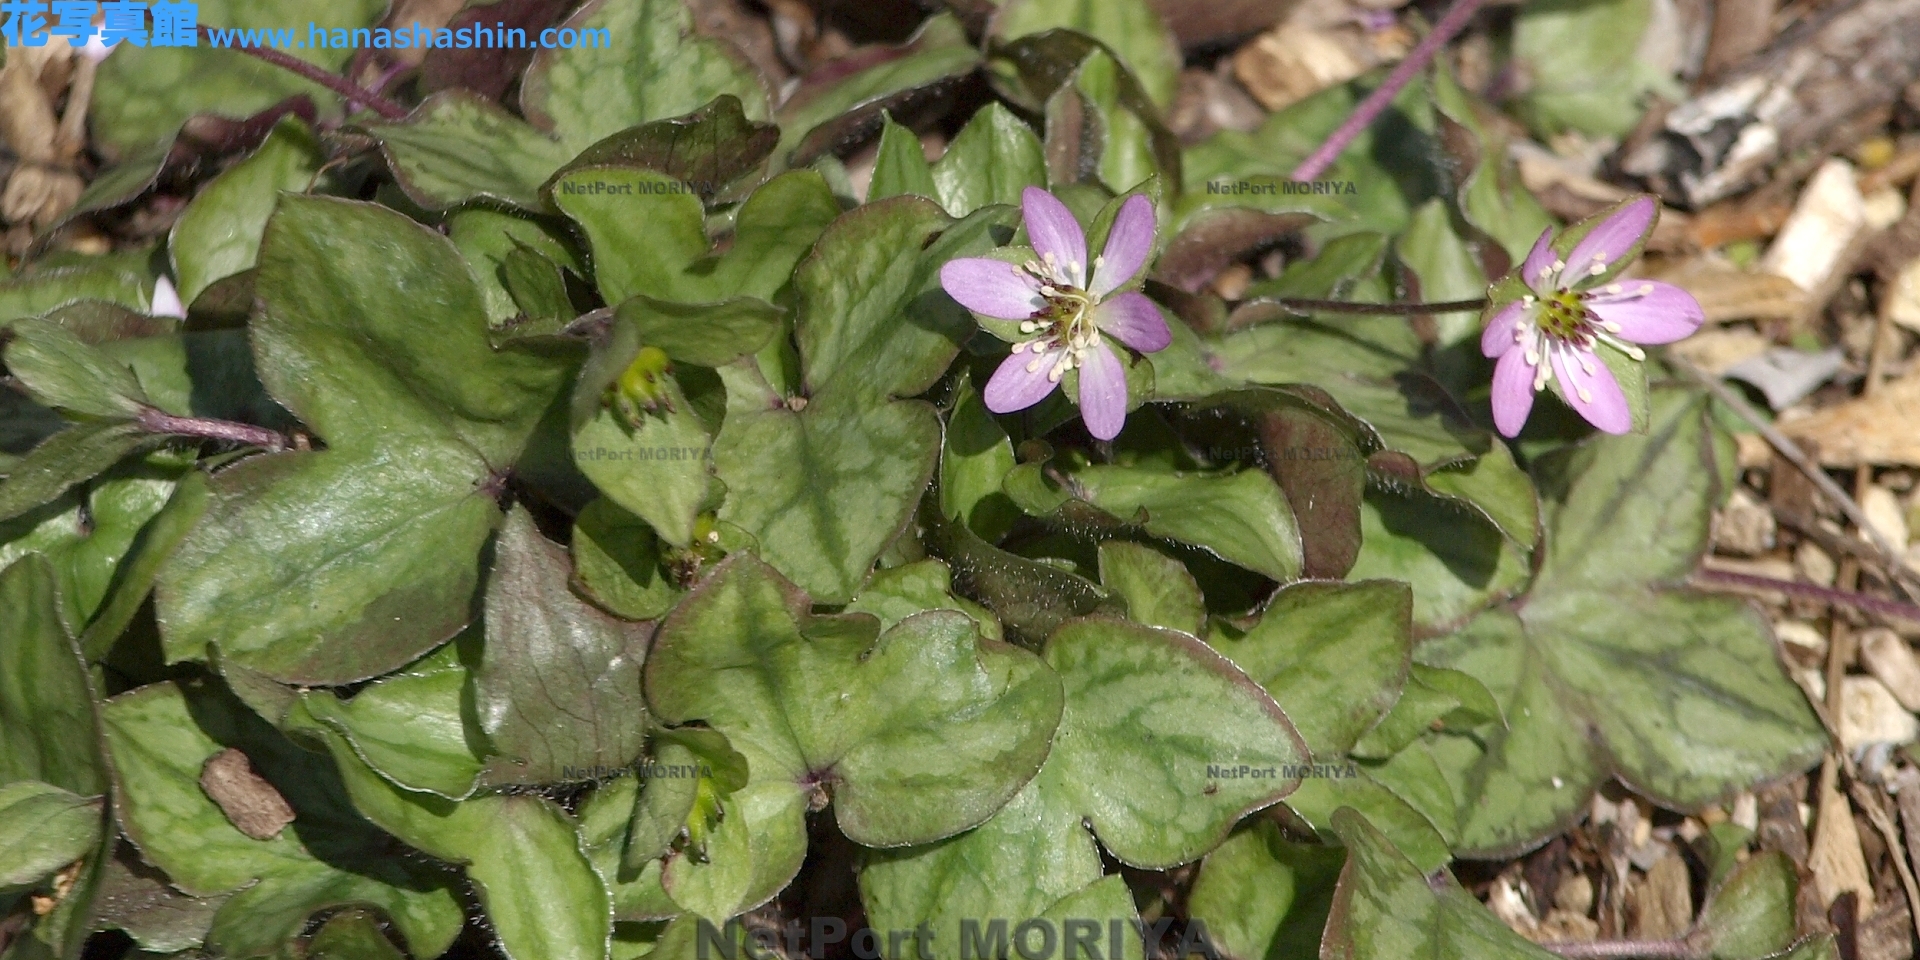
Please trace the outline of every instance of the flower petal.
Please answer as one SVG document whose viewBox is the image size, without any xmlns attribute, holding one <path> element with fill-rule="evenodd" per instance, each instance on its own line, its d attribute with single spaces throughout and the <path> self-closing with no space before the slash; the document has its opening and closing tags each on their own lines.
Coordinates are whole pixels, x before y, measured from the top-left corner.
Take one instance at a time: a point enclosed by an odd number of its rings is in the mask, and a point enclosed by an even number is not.
<svg viewBox="0 0 1920 960">
<path fill-rule="evenodd" d="M 1528 314 L 1532 305 L 1517 300 L 1505 307 L 1494 316 L 1484 330 L 1481 344 L 1483 355 L 1490 358 L 1501 357 L 1514 348 L 1517 343 L 1515 332 L 1517 326 L 1524 319 L 1529 319 Z"/>
<path fill-rule="evenodd" d="M 1051 193 L 1036 187 L 1027 187 L 1022 194 L 1023 217 L 1032 246 L 1043 262 L 1050 254 L 1073 286 L 1084 288 L 1087 251 L 1083 230 L 1069 209 Z"/>
<path fill-rule="evenodd" d="M 1562 272 L 1562 286 L 1568 288 L 1611 267 L 1634 247 L 1650 230 L 1657 212 L 1657 206 L 1653 198 L 1642 196 L 1626 204 L 1581 239 L 1567 257 L 1567 266 Z"/>
<path fill-rule="evenodd" d="M 1094 271 L 1089 291 L 1097 296 L 1103 296 L 1132 279 L 1145 263 L 1153 248 L 1155 227 L 1155 215 L 1152 202 L 1146 195 L 1136 194 L 1125 201 L 1115 216 L 1100 262 Z"/>
<path fill-rule="evenodd" d="M 156 280 L 149 311 L 149 316 L 160 317 L 185 318 L 186 314 L 185 308 L 173 283 L 166 276 L 160 276 Z"/>
<path fill-rule="evenodd" d="M 1082 354 L 1084 365 L 1080 368 L 1079 399 L 1083 421 L 1092 435 L 1101 440 L 1110 440 L 1120 432 L 1125 422 L 1128 398 L 1125 369 L 1111 349 L 1102 340 L 1097 342 Z"/>
<path fill-rule="evenodd" d="M 1552 231 L 1550 227 L 1542 233 L 1523 262 L 1521 278 L 1535 293 L 1544 296 L 1555 292 L 1550 276 L 1556 257 L 1551 247 Z"/>
<path fill-rule="evenodd" d="M 940 270 L 941 283 L 944 290 L 967 309 L 994 318 L 1013 320 L 1028 319 L 1044 305 L 1034 280 L 1023 270 L 1011 263 L 987 258 L 962 258 L 949 261 Z"/>
<path fill-rule="evenodd" d="M 1129 291 L 1095 306 L 1093 317 L 1097 327 L 1133 349 L 1145 353 L 1157 352 L 1168 346 L 1171 340 L 1170 330 L 1158 307 L 1143 294 Z"/>
<path fill-rule="evenodd" d="M 1502 436 L 1513 437 L 1518 434 L 1528 418 L 1535 396 L 1534 384 L 1535 368 L 1527 364 L 1523 350 L 1514 349 L 1504 353 L 1496 363 L 1491 392 L 1491 403 L 1495 424 Z"/>
<path fill-rule="evenodd" d="M 1662 282 L 1629 280 L 1592 291 L 1585 296 L 1587 307 L 1600 319 L 1620 326 L 1619 337 L 1637 344 L 1661 344 L 1674 342 L 1693 334 L 1704 321 L 1704 310 L 1693 296 L 1679 287 Z M 1612 292 L 1615 287 L 1621 288 L 1619 293 Z"/>
<path fill-rule="evenodd" d="M 1624 394 L 1612 373 L 1592 350 L 1560 344 L 1551 350 L 1552 362 L 1566 401 L 1584 418 L 1602 431 L 1612 434 L 1624 434 L 1631 429 L 1631 412 Z M 1593 373 L 1585 371 L 1590 365 Z"/>
<path fill-rule="evenodd" d="M 1041 401 L 1054 390 L 1058 382 L 1048 376 L 1064 352 L 1056 350 L 1043 353 L 1014 353 L 1004 360 L 990 379 L 983 392 L 983 400 L 988 409 L 996 413 L 1010 413 L 1025 409 Z"/>
</svg>

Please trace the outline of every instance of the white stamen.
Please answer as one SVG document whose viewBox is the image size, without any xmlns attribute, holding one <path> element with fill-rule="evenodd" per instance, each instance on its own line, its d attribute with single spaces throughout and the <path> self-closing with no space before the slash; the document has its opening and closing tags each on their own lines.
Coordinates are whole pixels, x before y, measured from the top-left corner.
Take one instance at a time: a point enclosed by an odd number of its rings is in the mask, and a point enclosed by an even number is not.
<svg viewBox="0 0 1920 960">
<path fill-rule="evenodd" d="M 1031 373 L 1037 372 L 1045 358 L 1041 356 L 1036 356 L 1025 365 L 1026 372 Z"/>
<path fill-rule="evenodd" d="M 1654 289 L 1653 283 L 1642 284 L 1638 291 L 1638 294 L 1643 296 L 1652 293 Z"/>
<path fill-rule="evenodd" d="M 1620 294 L 1623 290 L 1622 284 L 1616 282 L 1608 285 L 1605 289 L 1607 293 L 1614 294 Z"/>
<path fill-rule="evenodd" d="M 1582 385 L 1576 385 L 1576 393 L 1582 402 L 1592 403 L 1592 396 L 1588 389 Z"/>
</svg>

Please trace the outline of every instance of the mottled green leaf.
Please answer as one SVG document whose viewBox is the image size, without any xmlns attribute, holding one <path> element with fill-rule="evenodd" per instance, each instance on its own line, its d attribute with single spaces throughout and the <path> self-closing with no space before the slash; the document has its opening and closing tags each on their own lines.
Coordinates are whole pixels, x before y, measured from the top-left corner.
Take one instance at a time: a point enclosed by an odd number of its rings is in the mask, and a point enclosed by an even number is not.
<svg viewBox="0 0 1920 960">
<path fill-rule="evenodd" d="M 435 956 L 449 946 L 464 920 L 447 876 L 428 866 L 389 857 L 386 838 L 352 811 L 340 780 L 324 760 L 286 740 L 237 701 L 204 681 L 146 686 L 109 701 L 102 715 L 114 765 L 114 807 L 131 840 L 185 892 L 205 896 L 247 888 L 245 893 L 226 902 L 214 919 L 210 942 L 215 949 L 237 957 L 264 955 L 298 932 L 312 911 L 352 903 L 375 904 L 388 914 L 416 953 Z M 229 748 L 243 750 L 252 768 L 294 809 L 296 821 L 268 840 L 252 839 L 235 827 L 201 785 L 202 767 L 215 754 Z"/>
<path fill-rule="evenodd" d="M 35 401 L 82 419 L 131 419 L 147 405 L 147 398 L 133 372 L 61 327 L 44 320 L 27 320 L 12 325 L 5 351 L 5 367 Z"/>
<path fill-rule="evenodd" d="M 1046 783 L 1066 792 L 1070 806 L 1086 815 L 1107 849 L 1123 862 L 1152 870 L 1190 862 L 1220 842 L 1240 816 L 1283 799 L 1299 781 L 1290 769 L 1308 760 L 1307 749 L 1277 704 L 1237 667 L 1191 636 L 1102 616 L 1071 620 L 1049 639 L 1043 655 L 1065 685 L 1068 705 L 1049 758 Z"/>
<path fill-rule="evenodd" d="M 1543 470 L 1549 500 L 1548 557 L 1524 606 L 1485 613 L 1460 632 L 1421 646 L 1421 662 L 1466 671 L 1496 696 L 1509 726 L 1438 734 L 1427 741 L 1460 802 L 1461 848 L 1476 852 L 1518 849 L 1576 817 L 1593 787 L 1610 774 L 1665 805 L 1685 810 L 1759 781 L 1804 768 L 1818 758 L 1825 738 L 1801 691 L 1783 674 L 1763 618 L 1745 601 L 1662 588 L 1659 583 L 1689 566 L 1705 542 L 1707 518 L 1718 496 L 1713 450 L 1727 440 L 1711 427 L 1703 398 L 1679 391 L 1661 392 L 1651 434 L 1604 438 L 1581 446 Z"/>
<path fill-rule="evenodd" d="M 447 239 L 385 208 L 333 198 L 284 197 L 265 234 L 257 290 L 264 307 L 251 325 L 261 378 L 271 392 L 336 449 L 390 448 L 397 436 L 460 441 L 496 468 L 509 465 L 570 373 L 567 363 L 524 350 L 494 350 L 488 339 L 485 309 L 473 274 Z"/>
<path fill-rule="evenodd" d="M 1303 551 L 1292 512 L 1277 484 L 1262 471 L 1248 470 L 1222 475 L 1169 472 L 1142 467 L 1092 466 L 1073 472 L 1072 479 L 1084 499 L 1122 521 L 1135 524 L 1154 536 L 1190 543 L 1231 562 L 1283 582 L 1299 576 Z"/>
<path fill-rule="evenodd" d="M 1132 69 L 1151 98 L 1163 108 L 1172 103 L 1181 63 L 1180 51 L 1172 34 L 1152 5 L 1143 0 L 1117 0 L 1091 4 L 1076 0 L 1019 0 L 1006 4 L 996 21 L 996 32 L 1009 40 L 1058 28 L 1076 30 L 1100 41 Z"/>
<path fill-rule="evenodd" d="M 1211 644 L 1264 687 L 1284 709 L 1317 758 L 1334 759 L 1346 753 L 1395 701 L 1405 680 L 1412 647 L 1411 620 L 1412 592 L 1403 584 L 1384 580 L 1347 584 L 1308 582 L 1284 586 L 1267 603 L 1258 622 L 1238 638 L 1216 635 Z"/>
<path fill-rule="evenodd" d="M 485 779 L 496 785 L 594 779 L 603 771 L 624 768 L 641 754 L 648 723 L 639 680 L 651 627 L 621 620 L 576 598 L 568 589 L 568 562 L 564 549 L 543 539 L 526 510 L 517 507 L 508 516 L 496 543 L 485 603 L 485 644 L 474 673 L 473 706 L 495 756 L 490 760 Z"/>
<path fill-rule="evenodd" d="M 298 118 L 289 116 L 278 122 L 257 150 L 201 189 L 174 224 L 168 240 L 182 302 L 190 305 L 209 284 L 255 267 L 261 238 L 281 191 L 303 192 L 310 184 L 325 158 L 311 131 Z"/>
<path fill-rule="evenodd" d="M 631 620 L 645 620 L 659 617 L 669 610 L 680 594 L 661 562 L 661 547 L 651 527 L 603 497 L 590 503 L 576 519 L 571 548 L 578 584 L 586 596 L 609 611 Z"/>
<path fill-rule="evenodd" d="M 1334 813 L 1333 826 L 1348 849 L 1348 862 L 1342 871 L 1322 949 L 1329 960 L 1550 960 L 1554 955 L 1518 936 L 1444 871 L 1430 879 L 1360 815 L 1350 810 Z"/>
<path fill-rule="evenodd" d="M 354 807 L 386 831 L 433 857 L 466 864 L 466 873 L 508 960 L 606 960 L 612 930 L 609 892 L 583 853 L 575 823 L 553 803 L 535 795 L 484 794 L 460 801 L 396 788 L 361 761 L 338 732 L 300 717 L 298 709 L 290 724 L 325 741 Z"/>
<path fill-rule="evenodd" d="M 873 173 L 866 200 L 872 202 L 900 195 L 912 195 L 937 199 L 939 195 L 921 141 L 911 130 L 893 122 L 892 117 L 884 117 Z"/>
<path fill-rule="evenodd" d="M 0 521 L 11 520 L 54 501 L 72 487 L 102 473 L 141 449 L 156 445 L 158 440 L 135 425 L 127 422 L 105 422 L 73 425 L 50 436 L 17 461 L 4 467 L 7 479 L 0 483 Z"/>
<path fill-rule="evenodd" d="M 956 610 L 972 617 L 984 637 L 996 641 L 1002 639 L 1000 625 L 989 612 L 977 604 L 952 594 L 950 570 L 938 560 L 928 559 L 876 571 L 844 611 L 850 613 L 867 613 L 879 618 L 883 631 L 916 614 L 930 610 Z"/>
<path fill-rule="evenodd" d="M 92 693 L 85 668 L 61 615 L 54 572 L 45 558 L 30 555 L 0 570 L 0 784 L 37 780 L 81 796 L 97 796 L 107 791 L 107 781 L 100 762 Z"/>
<path fill-rule="evenodd" d="M 1142 624 L 1175 630 L 1195 636 L 1202 636 L 1207 618 L 1204 598 L 1194 577 L 1183 563 L 1148 546 L 1124 541 L 1106 541 L 1099 545 L 1098 558 L 1101 584 L 1125 600 L 1129 617 Z"/>
<path fill-rule="evenodd" d="M 772 301 L 828 223 L 840 214 L 840 206 L 822 177 L 812 171 L 795 171 L 766 182 L 751 195 L 734 217 L 734 243 L 717 257 L 711 257 L 701 200 L 679 181 L 651 170 L 600 167 L 573 171 L 555 181 L 553 201 L 583 229 L 593 250 L 594 278 L 605 301 L 617 305 L 637 294 L 680 303 L 706 303 L 740 296 Z"/>
<path fill-rule="evenodd" d="M 1047 173 L 1043 145 L 1030 127 L 997 101 L 976 112 L 931 169 L 931 184 L 938 192 L 932 193 L 953 216 L 965 216 L 988 204 L 1019 205 L 1024 187 L 1046 185 Z"/>
<path fill-rule="evenodd" d="M 287 70 L 261 61 L 239 51 L 210 49 L 211 39 L 203 36 L 195 47 L 153 45 L 120 49 L 101 63 L 89 114 L 94 138 L 119 153 L 173 137 L 183 122 L 196 113 L 211 112 L 230 117 L 247 117 L 298 93 L 310 96 L 328 116 L 339 116 L 338 95 Z M 283 35 L 290 53 L 328 72 L 338 72 L 351 57 L 347 30 L 374 26 L 386 7 L 375 0 L 353 0 L 316 9 L 295 0 L 203 0 L 197 3 L 197 23 L 208 27 L 271 30 Z M 309 29 L 326 30 L 344 42 L 329 46 L 309 45 Z"/>
<path fill-rule="evenodd" d="M 561 26 L 604 38 L 565 49 L 548 49 L 536 54 L 522 81 L 520 104 L 531 121 L 554 131 L 572 154 L 626 128 L 691 112 L 724 94 L 741 100 L 746 117 L 757 121 L 767 116 L 767 93 L 759 76 L 728 43 L 695 34 L 690 12 L 680 0 L 597 0 L 580 8 Z"/>
<path fill-rule="evenodd" d="M 979 824 L 1013 796 L 1037 772 L 1060 708 L 1058 681 L 1029 653 L 980 637 L 971 619 L 957 612 L 934 611 L 913 616 L 883 634 L 870 615 L 811 616 L 805 595 L 756 559 L 732 557 L 665 620 L 647 663 L 647 699 L 662 718 L 675 724 L 700 719 L 725 734 L 748 759 L 755 782 L 776 782 L 797 793 L 830 782 L 838 823 L 850 838 L 873 846 L 930 841 Z M 944 798 L 938 806 L 915 802 L 932 792 Z"/>
<path fill-rule="evenodd" d="M 1203 860 L 1188 901 L 1188 915 L 1204 923 L 1211 942 L 1228 960 L 1281 960 L 1288 957 L 1310 956 L 1317 950 L 1335 882 L 1346 855 L 1338 848 L 1292 843 L 1283 838 L 1274 822 L 1259 818 L 1238 830 Z"/>
<path fill-rule="evenodd" d="M 161 573 L 155 599 L 169 661 L 205 658 L 210 643 L 238 662 L 284 681 L 325 684 L 365 679 L 394 669 L 456 634 L 467 622 L 480 571 L 478 554 L 498 519 L 498 509 L 476 489 L 486 466 L 464 447 L 434 443 L 379 453 L 293 452 L 250 459 L 213 477 L 213 503 Z M 289 604 L 289 588 L 310 600 Z"/>
<path fill-rule="evenodd" d="M 1751 857 L 1710 893 L 1701 909 L 1692 937 L 1705 944 L 1708 954 L 1716 960 L 1756 960 L 1783 952 L 1792 944 L 1796 934 L 1795 903 L 1800 880 L 1791 858 L 1779 851 L 1767 851 Z"/>
<path fill-rule="evenodd" d="M 762 557 L 824 603 L 850 600 L 881 550 L 906 524 L 935 467 L 940 437 L 939 419 L 931 406 L 919 401 L 897 401 L 862 409 L 828 394 L 796 411 L 788 408 L 730 413 L 713 445 L 715 475 L 733 491 L 754 491 L 752 496 L 730 496 L 719 514 L 721 519 L 740 526 L 759 540 Z"/>
<path fill-rule="evenodd" d="M 463 799 L 475 792 L 488 750 L 484 733 L 471 711 L 471 671 L 461 660 L 457 641 L 370 685 L 344 702 L 329 692 L 309 691 L 298 698 L 309 715 L 342 733 L 358 757 L 391 782 L 408 789 L 434 793 L 452 799 Z"/>
<path fill-rule="evenodd" d="M 87 798 L 37 780 L 18 780 L 0 785 L 0 888 L 29 886 L 91 852 L 98 846 L 102 825 L 102 798 Z"/>
</svg>

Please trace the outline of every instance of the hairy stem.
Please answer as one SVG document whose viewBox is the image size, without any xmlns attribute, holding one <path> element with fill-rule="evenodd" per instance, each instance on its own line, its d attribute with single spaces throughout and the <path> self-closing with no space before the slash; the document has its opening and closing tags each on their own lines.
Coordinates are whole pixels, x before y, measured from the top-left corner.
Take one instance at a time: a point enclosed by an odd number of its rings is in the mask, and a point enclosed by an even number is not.
<svg viewBox="0 0 1920 960">
<path fill-rule="evenodd" d="M 1383 84 L 1366 97 L 1331 136 L 1291 173 L 1292 181 L 1311 181 L 1323 173 L 1352 141 L 1382 113 L 1398 93 L 1420 72 L 1425 69 L 1445 43 L 1462 30 L 1482 5 L 1483 0 L 1455 0 L 1439 22 L 1389 75 Z"/>
<path fill-rule="evenodd" d="M 1775 592 L 1920 623 L 1920 606 L 1850 591 L 1750 574 L 1708 568 L 1696 571 L 1692 578 L 1697 582 L 1709 584 L 1714 583 Z"/>
<path fill-rule="evenodd" d="M 1264 297 L 1246 301 L 1252 303 L 1271 304 L 1301 315 L 1316 312 L 1383 315 L 1432 314 L 1460 311 L 1477 311 L 1485 308 L 1488 302 L 1486 298 L 1455 301 L 1423 302 L 1374 303 L 1300 298 Z"/>
<path fill-rule="evenodd" d="M 1626 960 L 1630 958 L 1645 958 L 1649 960 L 1693 960 L 1699 952 L 1683 939 L 1642 941 L 1618 940 L 1601 940 L 1577 942 L 1552 942 L 1539 944 L 1542 948 L 1570 960 Z"/>
<path fill-rule="evenodd" d="M 148 432 L 217 440 L 263 447 L 273 451 L 282 451 L 290 448 L 292 444 L 287 436 L 271 429 L 226 420 L 175 416 L 153 407 L 144 407 L 136 418 L 136 423 Z"/>
<path fill-rule="evenodd" d="M 240 51 L 263 61 L 289 71 L 335 92 L 348 100 L 350 109 L 353 104 L 363 105 L 389 120 L 403 119 L 408 111 L 403 107 L 338 75 L 307 62 L 269 47 L 237 45 L 225 48 Z M 211 37 L 212 29 L 204 25 L 197 28 L 202 37 Z"/>
</svg>

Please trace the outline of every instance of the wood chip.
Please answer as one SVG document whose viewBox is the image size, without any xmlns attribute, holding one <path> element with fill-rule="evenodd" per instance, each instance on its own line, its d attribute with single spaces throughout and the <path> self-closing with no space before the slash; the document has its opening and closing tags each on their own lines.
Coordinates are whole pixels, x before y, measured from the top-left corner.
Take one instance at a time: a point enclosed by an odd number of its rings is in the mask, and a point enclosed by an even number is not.
<svg viewBox="0 0 1920 960">
<path fill-rule="evenodd" d="M 1851 400 L 1780 425 L 1781 431 L 1796 441 L 1815 440 L 1821 465 L 1832 467 L 1852 467 L 1862 464 L 1920 466 L 1920 429 L 1914 428 L 1913 413 L 1920 408 L 1920 371 L 1886 383 L 1872 396 Z"/>
<path fill-rule="evenodd" d="M 1807 293 L 1817 295 L 1829 289 L 1867 228 L 1866 212 L 1852 165 L 1837 158 L 1824 162 L 1804 188 L 1793 211 L 1762 259 L 1762 268 L 1790 280 Z"/>
<path fill-rule="evenodd" d="M 219 807 L 233 826 L 252 839 L 267 840 L 276 836 L 295 819 L 295 812 L 274 786 L 254 772 L 247 756 L 239 749 L 229 748 L 207 759 L 200 778 L 200 787 Z"/>
<path fill-rule="evenodd" d="M 1920 737 L 1920 722 L 1878 678 L 1870 676 L 1845 676 L 1841 682 L 1841 699 L 1838 724 L 1841 743 L 1850 751 L 1876 743 L 1903 744 Z"/>
<path fill-rule="evenodd" d="M 1897 549 L 1905 550 L 1909 540 L 1909 531 L 1905 513 L 1897 497 L 1892 491 L 1880 486 L 1873 486 L 1866 489 L 1858 499 L 1870 526 Z"/>
<path fill-rule="evenodd" d="M 1676 854 L 1670 854 L 1654 864 L 1637 890 L 1633 910 L 1632 934 L 1639 939 L 1665 939 L 1683 934 L 1690 928 L 1692 920 L 1692 900 L 1687 866 L 1683 858 Z"/>
<path fill-rule="evenodd" d="M 1920 710 L 1920 661 L 1905 640 L 1892 630 L 1884 627 L 1876 627 L 1862 631 L 1858 638 L 1862 658 L 1868 670 L 1881 681 L 1900 704 L 1908 710 Z"/>
<path fill-rule="evenodd" d="M 1715 549 L 1720 552 L 1737 556 L 1754 556 L 1773 549 L 1777 532 L 1776 520 L 1768 507 L 1744 487 L 1736 488 L 1725 507 L 1719 512 L 1714 524 L 1712 538 Z"/>
<path fill-rule="evenodd" d="M 1823 905 L 1829 905 L 1843 893 L 1852 892 L 1859 898 L 1859 912 L 1863 915 L 1871 914 L 1875 901 L 1871 876 L 1868 872 L 1849 801 L 1835 787 L 1835 764 L 1831 758 L 1822 774 L 1818 817 L 1807 865 L 1814 875 L 1814 886 Z"/>
<path fill-rule="evenodd" d="M 1772 340 L 1750 329 L 1737 327 L 1726 329 L 1705 329 L 1667 348 L 1672 354 L 1715 376 L 1724 375 L 1726 371 L 1754 357 L 1762 355 L 1773 346 Z"/>
</svg>

